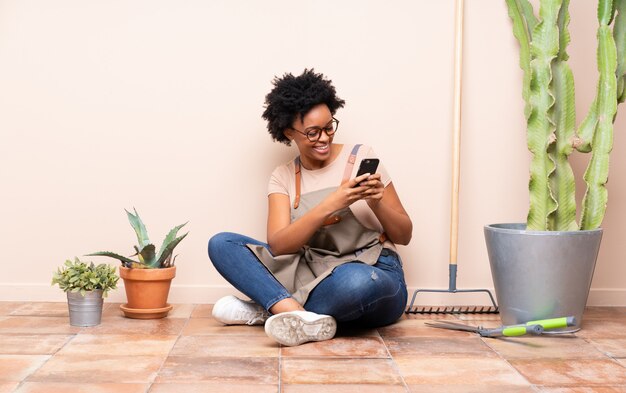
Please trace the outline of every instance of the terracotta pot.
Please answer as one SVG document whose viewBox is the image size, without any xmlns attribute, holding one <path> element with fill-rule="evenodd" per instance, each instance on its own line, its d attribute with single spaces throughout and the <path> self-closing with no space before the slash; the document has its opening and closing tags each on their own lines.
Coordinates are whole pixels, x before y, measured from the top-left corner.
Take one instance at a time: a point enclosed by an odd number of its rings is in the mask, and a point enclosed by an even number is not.
<svg viewBox="0 0 626 393">
<path fill-rule="evenodd" d="M 171 281 L 175 276 L 176 272 L 176 266 L 168 268 L 152 269 L 131 269 L 124 267 L 119 268 L 120 276 L 123 280 L 127 297 L 128 303 L 120 307 L 127 317 L 144 319 L 161 318 L 167 315 L 167 314 L 172 307 L 167 303 Z"/>
</svg>

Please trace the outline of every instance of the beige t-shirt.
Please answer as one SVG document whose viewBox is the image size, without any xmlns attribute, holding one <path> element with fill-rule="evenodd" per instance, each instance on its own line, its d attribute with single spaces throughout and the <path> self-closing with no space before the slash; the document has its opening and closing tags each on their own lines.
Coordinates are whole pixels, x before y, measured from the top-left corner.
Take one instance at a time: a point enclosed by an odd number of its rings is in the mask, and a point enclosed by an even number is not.
<svg viewBox="0 0 626 393">
<path fill-rule="evenodd" d="M 338 187 L 341 183 L 347 162 L 354 145 L 343 145 L 340 153 L 331 164 L 323 168 L 315 170 L 309 170 L 301 166 L 301 195 L 320 190 Z M 295 164 L 293 159 L 288 162 L 279 166 L 272 172 L 268 187 L 268 195 L 275 193 L 288 195 L 292 206 L 295 198 Z M 382 232 L 382 226 L 365 201 L 361 200 L 354 203 L 350 206 L 353 213 L 362 225 L 368 228 Z M 359 149 L 350 178 L 355 178 L 361 160 L 365 158 L 378 158 L 370 146 L 362 145 Z M 392 181 L 381 160 L 376 173 L 381 174 L 381 180 L 385 187 Z"/>
</svg>

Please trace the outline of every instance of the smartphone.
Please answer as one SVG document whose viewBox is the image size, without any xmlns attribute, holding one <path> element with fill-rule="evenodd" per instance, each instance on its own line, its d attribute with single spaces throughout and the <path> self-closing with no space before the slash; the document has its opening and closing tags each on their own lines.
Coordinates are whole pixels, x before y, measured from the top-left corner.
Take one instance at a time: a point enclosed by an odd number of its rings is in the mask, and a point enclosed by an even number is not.
<svg viewBox="0 0 626 393">
<path fill-rule="evenodd" d="M 360 164 L 359 168 L 357 172 L 356 177 L 358 177 L 362 175 L 367 173 L 372 174 L 376 173 L 377 168 L 379 164 L 379 159 L 375 158 L 366 158 L 361 161 Z"/>
</svg>

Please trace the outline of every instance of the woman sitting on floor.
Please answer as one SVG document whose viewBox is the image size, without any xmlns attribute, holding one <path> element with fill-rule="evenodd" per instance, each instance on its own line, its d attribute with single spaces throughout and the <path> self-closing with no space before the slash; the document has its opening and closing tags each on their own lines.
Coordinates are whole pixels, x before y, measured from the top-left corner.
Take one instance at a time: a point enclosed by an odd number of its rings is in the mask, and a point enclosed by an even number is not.
<svg viewBox="0 0 626 393">
<path fill-rule="evenodd" d="M 213 307 L 213 317 L 226 324 L 264 324 L 267 335 L 283 345 L 293 346 L 307 342 L 331 339 L 336 331 L 337 323 L 349 322 L 365 327 L 378 327 L 393 323 L 401 316 L 406 306 L 407 292 L 401 261 L 393 244 L 409 244 L 412 232 L 412 224 L 383 165 L 379 165 L 377 172 L 354 177 L 359 163 L 363 158 L 376 158 L 373 150 L 367 146 L 332 143 L 340 122 L 333 115 L 346 103 L 338 97 L 331 81 L 311 70 L 305 70 L 300 76 L 286 75 L 273 81 L 274 87 L 266 97 L 266 108 L 263 114 L 273 139 L 289 146 L 293 141 L 299 149 L 299 156 L 275 169 L 271 175 L 268 190 L 267 244 L 235 233 L 219 233 L 209 240 L 209 257 L 220 274 L 253 301 L 243 301 L 231 295 L 221 299 Z"/>
</svg>

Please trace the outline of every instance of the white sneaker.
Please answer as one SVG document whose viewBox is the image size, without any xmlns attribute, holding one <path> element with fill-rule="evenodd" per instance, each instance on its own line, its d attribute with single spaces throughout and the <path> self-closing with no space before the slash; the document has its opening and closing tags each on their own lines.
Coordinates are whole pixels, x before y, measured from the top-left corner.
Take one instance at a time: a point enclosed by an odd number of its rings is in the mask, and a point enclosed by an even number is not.
<svg viewBox="0 0 626 393">
<path fill-rule="evenodd" d="M 322 341 L 332 339 L 336 332 L 337 324 L 334 318 L 330 316 L 318 314 L 307 311 L 293 311 L 277 314 L 272 316 L 266 321 L 265 328 L 265 332 L 269 337 L 286 346 L 294 346 L 313 341 Z"/>
<path fill-rule="evenodd" d="M 212 314 L 215 319 L 227 325 L 241 325 L 245 324 L 250 325 L 261 325 L 269 318 L 269 313 L 261 306 L 251 301 L 244 301 L 234 296 L 230 295 L 218 300 L 213 307 Z"/>
</svg>

